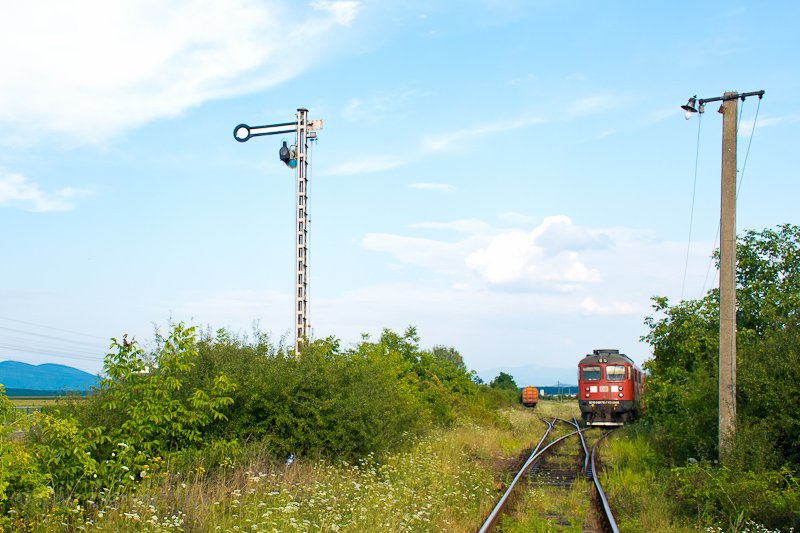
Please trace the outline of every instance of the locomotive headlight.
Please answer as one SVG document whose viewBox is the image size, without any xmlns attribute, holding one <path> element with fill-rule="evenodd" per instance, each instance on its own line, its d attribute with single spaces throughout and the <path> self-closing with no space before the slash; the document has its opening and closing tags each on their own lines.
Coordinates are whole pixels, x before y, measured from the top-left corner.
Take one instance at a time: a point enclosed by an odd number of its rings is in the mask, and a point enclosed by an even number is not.
<svg viewBox="0 0 800 533">
<path fill-rule="evenodd" d="M 589 391 L 589 387 L 587 387 L 589 386 L 585 387 L 585 391 Z"/>
<path fill-rule="evenodd" d="M 585 395 L 586 399 L 587 398 L 590 396 L 587 392 Z"/>
<path fill-rule="evenodd" d="M 621 398 L 623 397 L 623 393 L 620 392 L 618 396 Z"/>
</svg>

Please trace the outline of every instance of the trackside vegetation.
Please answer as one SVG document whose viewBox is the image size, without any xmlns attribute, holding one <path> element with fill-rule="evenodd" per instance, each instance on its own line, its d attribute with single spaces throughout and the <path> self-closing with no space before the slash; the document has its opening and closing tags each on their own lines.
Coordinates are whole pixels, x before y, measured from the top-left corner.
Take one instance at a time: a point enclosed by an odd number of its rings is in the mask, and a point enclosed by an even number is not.
<svg viewBox="0 0 800 533">
<path fill-rule="evenodd" d="M 400 334 L 387 330 L 376 341 L 366 337 L 355 347 L 343 349 L 335 337 L 312 342 L 297 359 L 259 330 L 248 336 L 175 324 L 147 350 L 126 338 L 112 341 L 104 366 L 105 377 L 93 394 L 72 402 L 68 400 L 24 417 L 10 417 L 11 402 L 0 393 L 0 415 L 9 422 L 0 425 L 0 528 L 4 531 L 139 530 L 243 528 L 250 530 L 363 530 L 382 524 L 394 530 L 417 530 L 435 515 L 441 525 L 479 519 L 488 494 L 495 490 L 492 474 L 499 459 L 524 447 L 519 431 L 531 429 L 500 408 L 518 400 L 504 379 L 500 386 L 484 386 L 452 347 L 421 349 L 413 327 Z M 496 444 L 459 444 L 459 431 L 496 437 Z M 447 467 L 451 452 L 454 458 L 480 459 L 473 468 Z M 409 496 L 404 501 L 390 501 L 398 492 Z M 425 461 L 437 463 L 437 469 L 419 466 Z"/>
<path fill-rule="evenodd" d="M 648 372 L 645 417 L 639 426 L 635 449 L 639 455 L 628 450 L 626 464 L 632 464 L 649 485 L 666 488 L 674 515 L 716 531 L 800 530 L 800 350 L 800 227 L 786 224 L 773 229 L 745 232 L 737 241 L 737 431 L 730 455 L 720 459 L 718 447 L 718 289 L 711 290 L 702 298 L 673 304 L 661 296 L 653 299 L 654 314 L 645 320 L 650 330 L 644 338 L 653 348 L 653 358 L 644 365 Z M 614 499 L 619 507 L 635 505 L 629 491 L 620 489 L 624 495 Z M 642 517 L 634 519 L 628 531 L 637 531 Z"/>
</svg>

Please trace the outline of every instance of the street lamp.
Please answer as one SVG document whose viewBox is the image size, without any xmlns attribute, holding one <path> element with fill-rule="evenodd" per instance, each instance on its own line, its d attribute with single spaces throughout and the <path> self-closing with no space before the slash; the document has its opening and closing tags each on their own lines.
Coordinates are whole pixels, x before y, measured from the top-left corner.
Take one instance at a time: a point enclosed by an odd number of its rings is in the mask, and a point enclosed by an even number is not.
<svg viewBox="0 0 800 533">
<path fill-rule="evenodd" d="M 233 135 L 238 142 L 245 142 L 254 137 L 269 135 L 296 133 L 295 145 L 290 148 L 285 140 L 279 150 L 279 158 L 290 168 L 296 170 L 296 257 L 297 265 L 295 285 L 295 309 L 296 323 L 294 328 L 295 334 L 295 357 L 300 354 L 302 342 L 308 339 L 310 327 L 308 316 L 308 208 L 308 142 L 316 139 L 316 131 L 321 130 L 323 126 L 322 120 L 308 120 L 308 109 L 298 108 L 296 117 L 296 121 L 263 126 L 251 127 L 245 124 L 239 124 L 234 128 Z"/>
<path fill-rule="evenodd" d="M 751 96 L 763 97 L 764 90 L 746 93 L 724 92 L 724 96 L 697 100 L 696 95 L 690 98 L 686 105 L 681 106 L 688 121 L 695 113 L 704 113 L 706 103 L 718 101 L 722 102 L 719 112 L 723 114 L 721 189 L 720 241 L 719 320 L 719 433 L 718 438 L 720 459 L 725 459 L 736 430 L 736 290 L 736 186 L 737 119 L 738 100 Z"/>
</svg>

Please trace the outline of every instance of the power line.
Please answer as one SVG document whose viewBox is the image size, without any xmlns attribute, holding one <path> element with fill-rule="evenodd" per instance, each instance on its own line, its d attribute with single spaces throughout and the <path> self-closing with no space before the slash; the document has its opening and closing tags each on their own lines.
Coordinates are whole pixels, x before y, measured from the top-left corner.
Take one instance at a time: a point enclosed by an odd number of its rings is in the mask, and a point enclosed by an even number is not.
<svg viewBox="0 0 800 533">
<path fill-rule="evenodd" d="M 100 355 L 94 356 L 67 352 L 59 350 L 53 350 L 26 345 L 11 344 L 0 342 L 0 348 L 8 350 L 12 350 L 25 353 L 28 353 L 64 359 L 76 359 L 95 362 L 102 362 L 105 357 Z"/>
<path fill-rule="evenodd" d="M 694 171 L 694 175 L 691 208 L 690 213 L 689 234 L 687 242 L 687 247 L 681 293 L 680 300 L 683 300 L 684 293 L 688 268 L 692 236 L 693 222 L 693 218 L 696 195 L 696 189 L 698 168 L 700 141 L 700 136 L 702 120 L 702 114 L 699 115 L 698 122 L 698 126 L 696 146 L 696 153 Z"/>
<path fill-rule="evenodd" d="M 739 177 L 739 182 L 737 186 L 737 199 L 741 188 L 741 186 L 746 168 L 755 128 L 757 122 L 762 98 L 759 97 L 757 108 L 751 131 L 747 149 L 741 173 Z"/>
<path fill-rule="evenodd" d="M 739 177 L 739 181 L 737 185 L 736 197 L 738 201 L 738 197 L 746 168 L 753 137 L 759 113 L 762 96 L 759 96 L 757 108 L 752 127 L 744 162 Z M 706 274 L 700 295 L 705 294 L 705 290 L 713 261 L 713 251 L 717 246 L 719 235 L 720 227 L 718 223 L 714 242 L 709 260 Z M 737 137 L 738 135 L 738 129 L 744 107 L 744 102 L 747 101 L 743 99 L 739 115 L 739 121 L 737 121 Z"/>
<path fill-rule="evenodd" d="M 41 324 L 14 319 L 5 317 L 0 317 L 0 320 L 4 320 L 28 325 L 56 331 L 60 331 L 66 333 L 70 333 L 76 335 L 88 337 L 102 340 L 107 341 L 108 339 L 94 335 L 74 331 L 60 328 L 53 327 Z"/>
<path fill-rule="evenodd" d="M 91 348 L 97 348 L 99 344 L 94 344 L 79 340 L 70 339 L 63 337 L 54 336 L 17 329 L 0 326 L 0 330 L 6 331 L 14 333 L 19 333 L 31 337 L 44 339 L 48 339 Z"/>
</svg>

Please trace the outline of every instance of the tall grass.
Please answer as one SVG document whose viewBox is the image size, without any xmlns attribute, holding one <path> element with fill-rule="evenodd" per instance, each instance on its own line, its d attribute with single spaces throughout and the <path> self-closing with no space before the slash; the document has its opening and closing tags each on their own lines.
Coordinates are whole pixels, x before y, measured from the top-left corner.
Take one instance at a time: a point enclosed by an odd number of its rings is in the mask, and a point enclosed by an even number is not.
<svg viewBox="0 0 800 533">
<path fill-rule="evenodd" d="M 501 490 L 505 489 L 504 468 L 540 437 L 543 425 L 530 410 L 511 409 L 501 412 L 500 423 L 489 425 L 467 424 L 433 433 L 416 441 L 409 449 L 379 458 L 369 455 L 353 463 L 298 458 L 291 466 L 276 462 L 260 449 L 254 447 L 244 452 L 238 465 L 221 467 L 209 472 L 199 465 L 179 473 L 168 468 L 148 481 L 136 494 L 124 497 L 101 512 L 82 511 L 88 516 L 77 521 L 79 530 L 100 531 L 369 531 L 467 531 L 476 529 L 494 505 Z M 57 531 L 58 523 L 43 524 L 41 531 Z"/>
<path fill-rule="evenodd" d="M 621 532 L 629 532 L 656 531 L 670 533 L 697 531 L 695 526 L 677 518 L 680 514 L 674 496 L 664 482 L 664 473 L 657 455 L 644 437 L 629 427 L 619 431 L 604 441 L 599 452 L 605 466 L 605 473 L 601 475 L 600 480 Z"/>
</svg>

